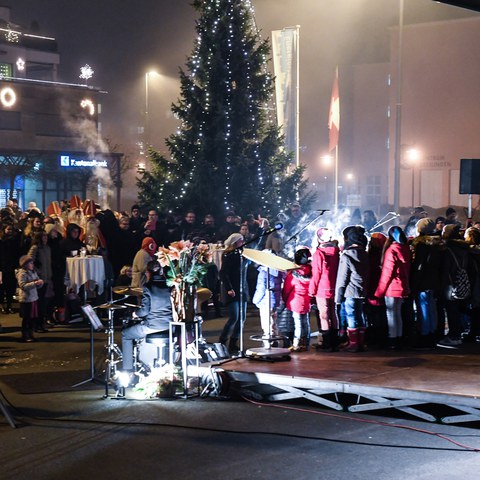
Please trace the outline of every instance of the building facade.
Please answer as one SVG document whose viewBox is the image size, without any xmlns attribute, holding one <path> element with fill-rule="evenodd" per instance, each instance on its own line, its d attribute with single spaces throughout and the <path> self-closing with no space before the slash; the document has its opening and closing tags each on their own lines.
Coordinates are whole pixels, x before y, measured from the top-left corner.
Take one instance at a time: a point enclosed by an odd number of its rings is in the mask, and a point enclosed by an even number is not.
<svg viewBox="0 0 480 480">
<path fill-rule="evenodd" d="M 115 188 L 120 188 L 120 165 L 122 154 L 111 154 L 101 138 L 101 125 L 99 119 L 102 91 L 92 86 L 61 83 L 57 81 L 57 71 L 60 60 L 55 39 L 40 35 L 33 29 L 26 29 L 10 22 L 10 11 L 8 7 L 0 7 L 0 206 L 4 206 L 9 197 L 17 197 L 21 206 L 30 201 L 35 201 L 44 210 L 51 201 L 67 199 L 76 194 L 83 198 L 92 198 L 102 204 Z"/>
</svg>

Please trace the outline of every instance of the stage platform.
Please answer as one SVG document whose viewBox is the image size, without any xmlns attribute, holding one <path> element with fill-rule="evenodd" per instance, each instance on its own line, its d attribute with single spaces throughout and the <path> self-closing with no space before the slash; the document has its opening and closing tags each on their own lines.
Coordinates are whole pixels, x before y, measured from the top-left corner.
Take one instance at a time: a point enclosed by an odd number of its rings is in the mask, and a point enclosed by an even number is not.
<svg viewBox="0 0 480 480">
<path fill-rule="evenodd" d="M 382 350 L 357 353 L 338 352 L 332 353 L 322 353 L 312 349 L 308 352 L 292 353 L 289 360 L 259 360 L 243 357 L 201 366 L 227 377 L 230 381 L 230 386 L 243 396 L 270 402 L 291 401 L 303 399 L 330 409 L 354 412 L 371 412 L 381 410 L 385 416 L 385 409 L 393 409 L 426 421 L 450 424 L 466 422 L 480 422 L 480 344 L 463 345 L 459 350 L 440 349 L 425 351 L 406 350 L 392 353 Z"/>
</svg>

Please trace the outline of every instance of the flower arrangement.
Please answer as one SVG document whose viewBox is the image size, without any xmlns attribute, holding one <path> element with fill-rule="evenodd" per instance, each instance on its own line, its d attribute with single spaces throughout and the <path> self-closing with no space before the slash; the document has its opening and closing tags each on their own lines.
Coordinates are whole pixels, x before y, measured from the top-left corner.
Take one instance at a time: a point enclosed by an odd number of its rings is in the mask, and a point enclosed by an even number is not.
<svg viewBox="0 0 480 480">
<path fill-rule="evenodd" d="M 177 392 L 183 387 L 183 376 L 182 371 L 178 365 L 166 364 L 163 367 L 153 368 L 147 376 L 141 374 L 139 380 L 133 389 L 133 391 L 143 398 L 147 399 L 151 398 L 174 397 Z"/>
<path fill-rule="evenodd" d="M 173 287 L 172 294 L 174 309 L 174 321 L 181 321 L 192 320 L 195 313 L 194 309 L 196 292 L 196 287 L 200 286 L 203 278 L 212 262 L 212 254 L 208 244 L 200 244 L 196 245 L 189 241 L 178 241 L 170 244 L 168 248 L 160 247 L 156 255 L 159 262 L 162 267 L 169 267 L 166 273 L 167 281 L 167 286 Z"/>
</svg>

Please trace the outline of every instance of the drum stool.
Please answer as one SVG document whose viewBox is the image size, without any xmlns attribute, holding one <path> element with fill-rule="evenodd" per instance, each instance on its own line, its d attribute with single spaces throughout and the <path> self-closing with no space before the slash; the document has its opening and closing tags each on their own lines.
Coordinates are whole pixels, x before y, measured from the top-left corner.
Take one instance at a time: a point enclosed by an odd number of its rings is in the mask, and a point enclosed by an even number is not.
<svg viewBox="0 0 480 480">
<path fill-rule="evenodd" d="M 154 368 L 163 366 L 169 362 L 169 352 L 170 348 L 169 341 L 169 330 L 162 331 L 148 334 L 145 339 L 145 343 L 148 348 L 145 348 L 145 356 L 149 356 L 151 358 L 141 360 L 145 363 L 154 367 Z M 140 355 L 144 354 L 141 350 Z"/>
</svg>

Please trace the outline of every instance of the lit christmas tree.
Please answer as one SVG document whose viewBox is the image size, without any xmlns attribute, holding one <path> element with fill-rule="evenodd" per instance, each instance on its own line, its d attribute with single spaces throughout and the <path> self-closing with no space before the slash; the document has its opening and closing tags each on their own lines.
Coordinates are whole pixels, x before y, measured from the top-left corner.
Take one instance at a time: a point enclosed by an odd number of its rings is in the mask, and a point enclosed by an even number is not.
<svg viewBox="0 0 480 480">
<path fill-rule="evenodd" d="M 273 80 L 267 68 L 270 50 L 268 41 L 262 41 L 255 26 L 253 9 L 250 0 L 194 0 L 193 5 L 200 15 L 196 26 L 197 36 L 193 51 L 186 64 L 187 72 L 180 70 L 181 98 L 171 109 L 180 122 L 178 131 L 166 140 L 171 158 L 165 158 L 155 152 L 150 151 L 153 167 L 152 172 L 147 172 L 138 183 L 140 202 L 146 205 L 155 205 L 162 209 L 192 209 L 199 214 L 212 213 L 218 215 L 232 209 L 241 215 L 260 211 L 265 217 L 277 214 L 305 188 L 306 182 L 302 179 L 304 168 L 292 168 L 292 154 L 284 151 L 283 142 L 272 113 Z"/>
</svg>

